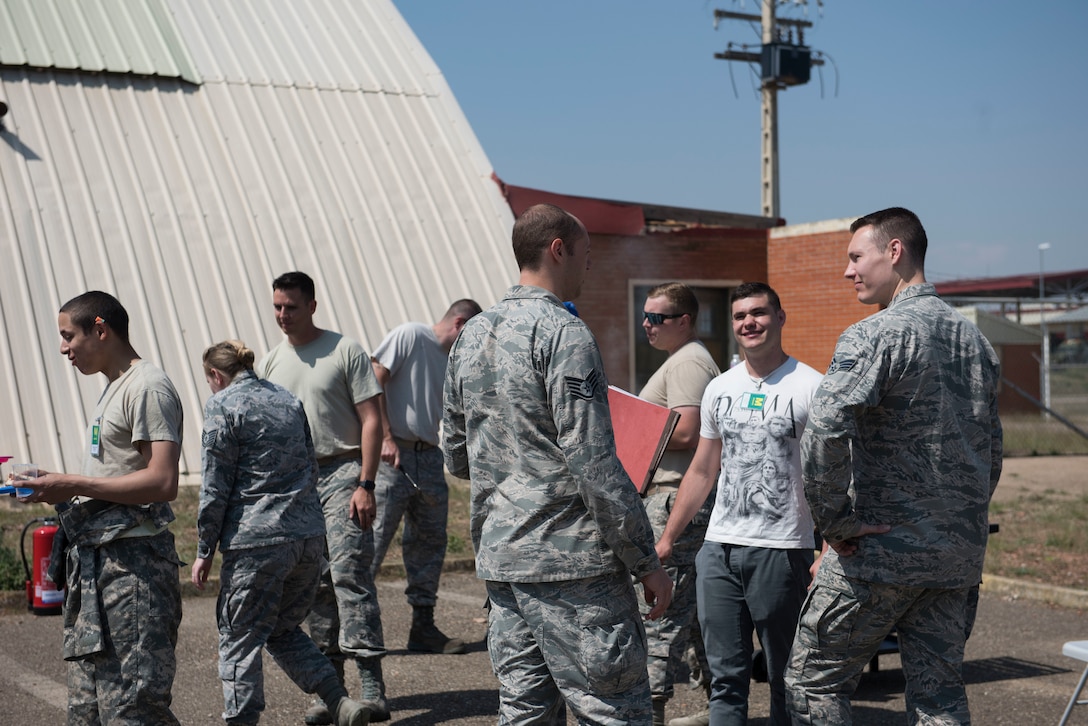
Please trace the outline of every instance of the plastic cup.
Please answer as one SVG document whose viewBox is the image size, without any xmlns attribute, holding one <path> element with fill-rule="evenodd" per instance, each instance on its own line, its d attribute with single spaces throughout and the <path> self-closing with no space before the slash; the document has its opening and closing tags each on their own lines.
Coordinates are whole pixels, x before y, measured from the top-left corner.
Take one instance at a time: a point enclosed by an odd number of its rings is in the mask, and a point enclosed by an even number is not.
<svg viewBox="0 0 1088 726">
<path fill-rule="evenodd" d="M 17 485 L 19 481 L 29 479 L 34 479 L 38 477 L 38 468 L 36 464 L 30 463 L 17 463 L 12 465 L 12 482 L 16 487 L 16 497 L 25 497 L 32 494 L 34 490 L 27 488 L 19 488 Z"/>
</svg>

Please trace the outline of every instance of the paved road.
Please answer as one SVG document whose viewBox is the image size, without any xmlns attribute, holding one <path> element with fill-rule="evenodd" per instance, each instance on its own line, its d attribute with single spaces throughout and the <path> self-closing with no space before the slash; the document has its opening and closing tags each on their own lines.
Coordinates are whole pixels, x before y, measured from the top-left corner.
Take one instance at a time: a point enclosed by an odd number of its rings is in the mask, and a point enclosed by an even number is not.
<svg viewBox="0 0 1088 726">
<path fill-rule="evenodd" d="M 969 644 L 965 672 L 976 725 L 1056 724 L 1084 665 L 1061 655 L 1061 644 L 1068 640 L 1088 638 L 1088 620 L 1084 611 L 1058 608 L 1032 601 L 983 592 L 976 631 Z M 482 726 L 495 723 L 496 691 L 483 642 L 485 634 L 482 584 L 470 573 L 444 574 L 436 618 L 447 633 L 462 637 L 470 643 L 469 652 L 460 656 L 419 655 L 404 651 L 410 615 L 402 594 L 404 582 L 386 579 L 379 583 L 386 640 L 391 653 L 384 661 L 394 725 Z M 0 723 L 32 726 L 64 723 L 65 667 L 59 656 L 61 619 L 20 614 L 0 616 Z M 186 598 L 179 648 L 179 671 L 174 690 L 176 713 L 184 724 L 220 724 L 221 692 L 216 673 L 216 640 L 213 597 Z M 903 724 L 903 681 L 897 655 L 881 657 L 879 672 L 865 675 L 855 699 L 855 722 L 858 726 Z M 297 726 L 310 700 L 292 685 L 270 659 L 266 659 L 266 688 L 268 707 L 262 724 Z M 753 682 L 750 713 L 753 726 L 767 724 L 767 685 Z M 666 715 L 670 718 L 700 707 L 698 694 L 680 685 Z M 1088 725 L 1088 706 L 1074 713 L 1073 724 Z M 357 678 L 351 673 L 348 687 L 357 691 Z"/>
</svg>

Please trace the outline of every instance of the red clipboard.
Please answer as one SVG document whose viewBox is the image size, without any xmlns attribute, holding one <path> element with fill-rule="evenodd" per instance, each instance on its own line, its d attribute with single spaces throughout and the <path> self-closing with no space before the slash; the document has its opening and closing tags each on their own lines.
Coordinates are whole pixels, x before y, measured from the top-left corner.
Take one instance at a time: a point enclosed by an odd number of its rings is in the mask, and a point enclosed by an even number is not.
<svg viewBox="0 0 1088 726">
<path fill-rule="evenodd" d="M 614 386 L 609 386 L 608 397 L 618 457 L 640 494 L 644 492 L 652 480 L 669 440 L 673 433 L 680 417 L 676 411 L 647 401 Z"/>
</svg>

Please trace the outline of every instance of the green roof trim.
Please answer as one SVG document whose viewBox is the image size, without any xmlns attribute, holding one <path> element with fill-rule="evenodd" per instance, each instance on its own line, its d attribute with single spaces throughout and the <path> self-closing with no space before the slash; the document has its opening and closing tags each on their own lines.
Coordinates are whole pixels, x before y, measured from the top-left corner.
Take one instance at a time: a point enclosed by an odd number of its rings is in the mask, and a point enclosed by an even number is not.
<svg viewBox="0 0 1088 726">
<path fill-rule="evenodd" d="M 0 66 L 44 68 L 179 78 L 199 86 L 203 82 L 166 0 L 0 0 Z"/>
</svg>

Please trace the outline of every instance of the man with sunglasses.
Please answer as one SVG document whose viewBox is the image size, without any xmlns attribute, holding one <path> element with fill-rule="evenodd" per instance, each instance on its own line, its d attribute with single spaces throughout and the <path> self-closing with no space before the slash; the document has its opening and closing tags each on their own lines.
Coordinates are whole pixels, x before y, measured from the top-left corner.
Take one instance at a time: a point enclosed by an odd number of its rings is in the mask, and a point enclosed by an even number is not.
<svg viewBox="0 0 1088 726">
<path fill-rule="evenodd" d="M 699 302 L 690 287 L 677 281 L 655 286 L 649 291 L 644 308 L 643 328 L 652 347 L 668 353 L 668 358 L 651 377 L 639 394 L 641 398 L 676 411 L 680 418 L 652 481 L 642 497 L 656 537 L 660 538 L 666 525 L 685 471 L 691 462 L 699 437 L 699 406 L 705 388 L 721 371 L 697 335 L 695 328 Z M 673 694 L 673 685 L 687 641 L 695 609 L 695 556 L 702 543 L 714 498 L 708 496 L 696 516 L 688 524 L 674 545 L 671 558 L 665 565 L 675 584 L 672 604 L 659 620 L 647 621 L 648 665 L 652 697 L 654 726 L 664 726 L 664 707 Z"/>
<path fill-rule="evenodd" d="M 684 477 L 665 531 L 657 545 L 659 555 L 666 564 L 683 532 L 717 482 L 715 501 L 704 543 L 696 557 L 698 614 L 711 675 L 710 723 L 746 723 L 753 658 L 753 632 L 758 636 L 766 662 L 771 693 L 770 724 L 788 725 L 784 676 L 797 620 L 813 570 L 814 527 L 801 480 L 800 438 L 807 422 L 809 405 L 822 375 L 784 352 L 781 333 L 787 317 L 773 288 L 759 281 L 736 286 L 731 295 L 733 335 L 744 354 L 744 363 L 731 368 L 708 384 L 702 399 L 700 437 L 695 456 Z"/>
</svg>

